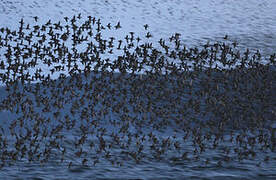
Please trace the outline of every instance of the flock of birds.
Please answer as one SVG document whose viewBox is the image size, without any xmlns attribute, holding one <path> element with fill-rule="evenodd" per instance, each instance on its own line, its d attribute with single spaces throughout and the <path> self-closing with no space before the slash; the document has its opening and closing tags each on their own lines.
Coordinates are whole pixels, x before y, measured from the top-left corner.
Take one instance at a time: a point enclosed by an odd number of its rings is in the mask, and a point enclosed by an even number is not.
<svg viewBox="0 0 276 180">
<path fill-rule="evenodd" d="M 77 162 L 85 166 L 95 165 L 104 159 L 115 165 L 122 165 L 126 160 L 141 164 L 147 159 L 154 161 L 167 160 L 174 163 L 185 161 L 192 162 L 202 160 L 206 166 L 214 161 L 220 166 L 231 161 L 260 158 L 257 154 L 269 152 L 271 147 L 269 124 L 276 119 L 276 98 L 275 54 L 270 56 L 265 65 L 259 51 L 252 53 L 247 50 L 241 53 L 236 42 L 231 43 L 209 42 L 201 47 L 188 48 L 181 41 L 180 34 L 176 33 L 166 40 L 161 38 L 157 49 L 150 41 L 153 35 L 148 30 L 149 26 L 145 25 L 145 37 L 136 37 L 132 31 L 122 40 L 115 37 L 103 38 L 102 31 L 121 29 L 121 23 L 103 25 L 100 19 L 89 16 L 83 23 L 79 23 L 83 17 L 79 14 L 71 18 L 65 17 L 63 22 L 48 22 L 41 25 L 37 24 L 33 26 L 21 20 L 19 30 L 0 27 L 0 79 L 5 93 L 0 100 L 0 112 L 11 112 L 15 119 L 1 119 L 0 148 L 1 167 L 22 161 L 46 163 L 52 161 L 63 163 L 70 168 Z M 256 165 L 275 160 L 268 154 L 256 161 Z M 211 151 L 217 151 L 220 155 L 214 159 L 205 155 Z M 122 52 L 114 60 L 107 55 L 116 55 L 115 51 Z M 39 17 L 34 17 L 34 22 L 38 21 Z M 51 77 L 58 74 L 57 79 Z M 225 36 L 225 41 L 229 38 Z"/>
</svg>

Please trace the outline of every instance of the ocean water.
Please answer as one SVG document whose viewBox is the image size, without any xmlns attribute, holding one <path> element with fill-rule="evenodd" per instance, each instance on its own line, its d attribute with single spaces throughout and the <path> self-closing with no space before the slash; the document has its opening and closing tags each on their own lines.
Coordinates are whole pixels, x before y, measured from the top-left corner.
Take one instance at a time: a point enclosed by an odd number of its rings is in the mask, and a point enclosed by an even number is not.
<svg viewBox="0 0 276 180">
<path fill-rule="evenodd" d="M 174 33 L 181 33 L 181 37 L 185 44 L 192 46 L 198 46 L 199 43 L 205 43 L 207 40 L 220 41 L 227 33 L 231 41 L 236 41 L 244 47 L 251 49 L 260 49 L 265 55 L 275 53 L 276 31 L 275 15 L 276 3 L 274 0 L 265 0 L 261 1 L 257 0 L 233 0 L 229 1 L 219 0 L 193 0 L 189 1 L 173 0 L 135 0 L 131 1 L 119 0 L 83 0 L 79 1 L 67 0 L 48 0 L 50 1 L 36 0 L 21 1 L 15 0 L 4 0 L 0 2 L 0 25 L 6 27 L 15 28 L 19 26 L 20 19 L 23 18 L 30 23 L 34 23 L 33 16 L 39 16 L 38 23 L 44 23 L 50 19 L 57 21 L 62 20 L 66 16 L 71 17 L 72 15 L 81 13 L 83 17 L 90 16 L 100 18 L 104 24 L 121 22 L 122 28 L 120 32 L 116 31 L 116 37 L 120 38 L 132 31 L 137 35 L 144 35 L 144 24 L 149 24 L 149 30 L 153 35 L 152 41 L 158 41 L 160 38 L 167 39 Z"/>
<path fill-rule="evenodd" d="M 18 28 L 20 19 L 24 18 L 26 22 L 33 24 L 45 23 L 50 19 L 54 21 L 64 21 L 63 17 L 81 13 L 83 17 L 90 15 L 101 19 L 104 24 L 111 22 L 115 24 L 120 20 L 122 27 L 119 31 L 109 32 L 104 35 L 123 39 L 126 34 L 132 31 L 138 36 L 145 36 L 144 24 L 149 24 L 149 30 L 153 35 L 152 42 L 157 42 L 160 38 L 167 39 L 176 32 L 181 33 L 181 41 L 189 46 L 198 46 L 208 41 L 221 41 L 226 33 L 230 42 L 238 41 L 240 50 L 247 48 L 254 50 L 259 49 L 265 57 L 276 52 L 276 6 L 276 1 L 272 0 L 239 0 L 226 1 L 220 0 L 192 0 L 188 1 L 172 0 L 134 0 L 128 1 L 120 0 L 84 0 L 80 1 L 60 0 L 51 0 L 47 1 L 39 0 L 18 1 L 14 0 L 9 1 L 3 0 L 0 4 L 0 27 Z M 216 150 L 207 150 L 200 154 L 193 154 L 193 140 L 190 136 L 181 146 L 179 150 L 171 148 L 160 159 L 156 158 L 154 151 L 150 147 L 151 139 L 144 142 L 145 149 L 141 160 L 137 164 L 130 154 L 122 153 L 123 147 L 116 147 L 110 148 L 111 160 L 104 159 L 106 152 L 97 153 L 97 148 L 91 149 L 88 143 L 83 146 L 86 155 L 76 159 L 74 153 L 80 149 L 74 147 L 74 142 L 80 137 L 80 133 L 73 129 L 63 133 L 67 140 L 62 143 L 68 152 L 61 163 L 59 152 L 53 152 L 53 155 L 47 163 L 29 162 L 25 158 L 5 166 L 0 171 L 0 179 L 276 179 L 276 153 L 267 148 L 263 149 L 261 145 L 254 147 L 257 153 L 256 157 L 248 157 L 240 160 L 234 151 L 235 147 L 240 148 L 236 143 L 225 142 Z M 186 132 L 174 131 L 179 128 L 174 124 L 165 129 L 153 132 L 159 140 L 172 137 L 172 142 L 181 141 Z M 107 144 L 113 144 L 110 134 L 119 130 L 110 125 L 106 119 L 117 119 L 112 113 L 108 118 L 99 119 L 99 123 L 109 131 L 105 137 Z M 5 123 L 17 117 L 13 112 L 1 111 L 1 126 L 5 127 Z M 140 129 L 135 125 L 130 125 L 129 129 L 132 133 L 149 134 L 150 128 L 144 126 Z M 225 161 L 224 147 L 230 147 L 230 162 Z M 135 151 L 135 145 L 133 141 L 126 151 Z M 0 99 L 6 96 L 4 88 L 0 88 Z M 97 137 L 92 136 L 87 139 L 98 143 Z M 82 166 L 82 160 L 87 156 L 88 162 Z M 69 104 L 62 113 L 69 112 L 70 102 Z M 38 16 L 38 22 L 34 22 L 33 16 Z M 189 152 L 186 158 L 181 157 L 185 152 Z M 7 136 L 11 145 L 14 139 Z M 206 141 L 207 146 L 212 146 L 212 139 L 210 143 Z M 226 133 L 225 139 L 230 139 L 230 135 Z M 130 138 L 124 137 L 126 142 Z M 97 129 L 96 132 L 100 133 L 102 131 Z M 72 165 L 68 168 L 70 161 Z M 51 125 L 57 123 L 53 121 Z M 257 137 L 257 133 L 252 135 Z M 76 92 L 80 94 L 84 92 Z"/>
<path fill-rule="evenodd" d="M 168 125 L 162 125 L 158 128 L 154 128 L 162 118 L 158 114 L 152 113 L 155 118 L 153 122 L 144 121 L 140 119 L 144 114 L 136 113 L 137 120 L 127 122 L 120 114 L 126 113 L 111 111 L 104 116 L 100 111 L 108 107 L 102 103 L 107 100 L 111 103 L 118 103 L 130 98 L 131 83 L 124 86 L 110 82 L 105 85 L 105 89 L 99 84 L 93 82 L 93 87 L 90 91 L 80 90 L 73 88 L 74 93 L 57 91 L 61 81 L 57 80 L 49 87 L 41 86 L 38 95 L 44 98 L 52 97 L 55 92 L 59 94 L 59 98 L 63 100 L 64 106 L 61 110 L 51 107 L 50 112 L 42 112 L 42 108 L 38 107 L 33 93 L 25 92 L 23 100 L 29 98 L 35 103 L 33 107 L 34 113 L 32 118 L 28 117 L 23 120 L 24 126 L 30 129 L 34 128 L 36 123 L 41 120 L 35 118 L 50 118 L 50 122 L 41 123 L 40 135 L 38 137 L 38 154 L 41 153 L 41 158 L 37 161 L 30 161 L 27 155 L 15 161 L 6 158 L 5 165 L 1 169 L 0 174 L 2 179 L 184 179 L 275 179 L 276 152 L 272 152 L 271 148 L 267 146 L 270 142 L 269 129 L 261 128 L 244 132 L 240 129 L 234 130 L 233 134 L 225 127 L 222 140 L 218 140 L 217 148 L 213 148 L 216 137 L 213 133 L 216 129 L 201 129 L 194 128 L 195 132 L 186 127 L 195 127 L 199 124 L 192 119 L 196 120 L 191 107 L 187 107 L 186 113 L 188 113 L 183 123 L 174 121 L 174 113 L 169 113 L 174 109 L 168 109 L 167 121 L 162 120 Z M 17 139 L 9 134 L 10 122 L 22 116 L 21 111 L 15 115 L 16 105 L 13 112 L 1 110 L 1 126 L 6 133 L 2 134 L 2 138 L 6 139 L 9 145 L 8 149 L 13 150 Z M 72 107 L 76 102 L 82 103 L 79 97 L 83 97 L 88 93 L 98 93 L 97 88 L 104 90 L 114 88 L 118 98 L 112 101 L 114 94 L 107 93 L 98 100 L 87 98 L 80 109 L 75 111 L 75 116 L 70 112 Z M 174 104 L 171 100 L 175 96 L 183 99 L 174 108 L 184 107 L 187 100 L 182 94 L 184 92 L 179 92 L 174 95 L 165 95 L 162 99 L 153 96 L 161 110 L 166 110 L 166 105 L 169 107 Z M 43 139 L 42 133 L 45 129 L 50 133 L 59 125 L 64 124 L 66 114 L 70 115 L 71 120 L 76 120 L 73 128 L 64 128 L 61 132 Z M 69 78 L 63 83 L 63 87 L 74 86 L 74 84 L 91 82 L 83 77 Z M 97 116 L 90 115 L 89 123 L 81 117 L 81 111 L 92 107 Z M 208 136 L 209 131 L 210 139 L 202 139 L 205 149 L 201 153 L 199 144 L 194 144 L 199 134 Z M 75 145 L 84 136 L 80 127 L 88 127 L 86 139 L 84 145 Z M 42 162 L 47 155 L 43 155 L 46 146 L 52 147 L 50 155 L 46 162 Z M 35 149 L 30 144 L 35 138 L 31 135 L 29 140 L 25 141 L 27 148 Z M 151 89 L 145 89 L 138 99 L 143 100 Z M 24 137 L 28 130 L 18 126 L 16 128 Z M 130 153 L 136 153 L 140 147 L 143 147 L 142 153 L 137 154 L 138 160 Z M 48 144 L 53 140 L 59 144 L 59 149 Z M 126 96 L 119 92 L 120 88 L 126 88 L 128 92 Z M 266 111 L 273 110 L 273 99 L 266 102 L 271 105 Z M 253 145 L 248 145 L 250 138 L 260 142 Z M 4 88 L 1 88 L 0 100 L 6 96 Z M 100 137 L 104 138 L 105 150 L 101 150 L 101 141 Z M 191 93 L 196 94 L 200 86 L 194 86 Z M 161 94 L 172 87 L 168 86 L 173 80 L 168 82 L 167 89 L 159 90 Z M 60 111 L 59 118 L 54 118 L 53 112 Z M 202 117 L 201 121 L 207 123 L 209 115 Z M 122 85 L 130 81 L 121 77 Z M 50 98 L 48 104 L 53 104 L 56 99 Z M 129 111 L 130 118 L 135 116 L 135 112 Z M 257 110 L 263 106 L 257 104 L 253 111 Z M 23 89 L 19 85 L 17 91 L 22 93 Z M 161 145 L 169 139 L 170 145 Z M 128 104 L 130 110 L 136 105 Z M 120 140 L 118 145 L 114 133 Z M 200 84 L 200 79 L 193 84 Z M 122 129 L 127 126 L 127 133 Z M 157 154 L 164 149 L 164 154 Z M 60 153 L 66 149 L 64 156 Z M 81 151 L 80 157 L 75 154 Z M 97 105 L 92 105 L 95 100 Z M 245 137 L 240 141 L 240 136 Z M 179 147 L 174 146 L 179 142 Z M 149 83 L 152 87 L 155 83 Z M 88 161 L 83 163 L 84 158 Z M 267 91 L 267 95 L 272 93 Z M 270 96 L 275 99 L 275 95 Z M 233 117 L 238 116 L 233 113 Z M 186 125 L 186 121 L 191 123 Z M 237 96 L 236 92 L 232 95 Z"/>
</svg>

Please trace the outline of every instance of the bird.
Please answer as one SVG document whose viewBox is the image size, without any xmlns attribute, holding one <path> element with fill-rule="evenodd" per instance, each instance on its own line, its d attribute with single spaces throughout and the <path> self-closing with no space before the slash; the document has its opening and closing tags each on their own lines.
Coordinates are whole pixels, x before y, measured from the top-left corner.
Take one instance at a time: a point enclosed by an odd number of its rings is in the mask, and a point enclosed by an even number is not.
<svg viewBox="0 0 276 180">
<path fill-rule="evenodd" d="M 108 23 L 107 25 L 108 29 L 111 29 L 111 23 Z"/>
<path fill-rule="evenodd" d="M 150 25 L 146 24 L 144 26 L 145 30 L 147 30 L 149 26 Z"/>
<path fill-rule="evenodd" d="M 64 17 L 64 19 L 67 23 L 69 18 L 68 17 Z"/>
<path fill-rule="evenodd" d="M 16 162 L 18 158 L 45 163 L 57 152 L 61 154 L 60 163 L 67 161 L 68 156 L 74 156 L 82 166 L 97 165 L 102 158 L 121 166 L 125 157 L 139 164 L 143 158 L 155 158 L 160 161 L 170 160 L 166 153 L 177 153 L 184 160 L 190 160 L 187 155 L 194 153 L 193 160 L 199 160 L 205 152 L 213 149 L 214 152 L 221 150 L 223 158 L 218 161 L 217 166 L 235 160 L 254 158 L 262 151 L 267 151 L 270 142 L 264 132 L 251 137 L 247 132 L 254 134 L 254 130 L 263 128 L 264 123 L 268 122 L 265 114 L 259 112 L 258 109 L 266 109 L 267 114 L 271 113 L 271 94 L 273 87 L 273 76 L 267 65 L 260 64 L 261 54 L 259 50 L 251 56 L 250 50 L 238 51 L 235 43 L 215 42 L 207 42 L 205 45 L 189 48 L 182 43 L 179 32 L 170 37 L 160 39 L 157 46 L 149 40 L 153 35 L 148 31 L 149 25 L 145 24 L 146 36 L 142 37 L 134 36 L 136 32 L 130 32 L 122 39 L 116 36 L 104 37 L 105 31 L 113 29 L 110 23 L 103 27 L 100 19 L 90 16 L 83 23 L 81 14 L 64 17 L 65 22 L 51 19 L 43 25 L 35 18 L 36 25 L 26 24 L 22 17 L 18 30 L 0 28 L 0 45 L 3 50 L 0 54 L 2 58 L 0 65 L 0 81 L 6 85 L 5 90 L 7 94 L 0 103 L 0 110 L 7 110 L 19 117 L 9 121 L 8 131 L 15 140 L 14 144 L 5 139 L 6 130 L 2 129 L 0 140 L 2 151 L 2 162 L 7 157 Z M 66 133 L 78 133 L 74 140 L 70 140 Z M 183 152 L 183 147 L 191 142 L 191 149 Z M 97 159 L 88 160 L 91 152 L 96 154 Z M 275 55 L 270 55 L 270 64 L 274 63 Z M 163 133 L 171 129 L 168 137 L 162 137 Z M 262 161 L 266 162 L 273 160 L 267 155 Z M 114 26 L 116 30 L 121 28 L 120 21 Z M 207 157 L 205 164 L 210 164 L 212 157 Z M 68 168 L 72 168 L 73 160 L 69 159 Z M 225 147 L 225 143 L 231 143 L 231 148 Z M 119 156 L 113 154 L 113 150 L 120 152 Z M 105 127 L 112 126 L 113 133 Z M 8 147 L 12 147 L 14 151 L 10 153 Z M 104 56 L 112 54 L 112 58 Z M 89 153 L 84 150 L 89 147 Z M 84 46 L 80 50 L 77 46 Z M 223 39 L 228 39 L 227 34 Z M 26 126 L 31 123 L 31 128 Z M 228 128 L 233 131 L 228 133 Z M 123 54 L 117 56 L 117 52 Z M 237 133 L 238 128 L 241 132 Z"/>
<path fill-rule="evenodd" d="M 116 30 L 120 28 L 121 28 L 120 21 L 119 21 L 115 27 Z"/>
<path fill-rule="evenodd" d="M 35 16 L 33 17 L 36 23 L 38 20 L 38 16 Z"/>
</svg>

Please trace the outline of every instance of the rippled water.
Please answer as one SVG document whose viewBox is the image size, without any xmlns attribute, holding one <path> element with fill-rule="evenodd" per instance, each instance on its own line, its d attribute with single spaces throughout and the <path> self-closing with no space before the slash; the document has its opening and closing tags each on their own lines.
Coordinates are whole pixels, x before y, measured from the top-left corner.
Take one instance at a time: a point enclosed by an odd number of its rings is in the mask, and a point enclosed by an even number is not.
<svg viewBox="0 0 276 180">
<path fill-rule="evenodd" d="M 101 18 L 106 22 L 120 20 L 122 24 L 124 33 L 134 30 L 137 34 L 142 33 L 144 24 L 148 23 L 156 41 L 161 37 L 168 37 L 175 32 L 181 32 L 182 36 L 184 42 L 190 45 L 197 45 L 208 40 L 214 41 L 222 39 L 226 33 L 231 41 L 237 41 L 241 44 L 241 48 L 246 47 L 253 49 L 260 49 L 265 54 L 270 54 L 275 52 L 276 42 L 276 13 L 274 13 L 276 6 L 276 1 L 272 0 L 264 0 L 230 1 L 218 0 L 162 1 L 146 0 L 116 1 L 89 0 L 77 1 L 57 1 L 53 0 L 45 1 L 4 1 L 0 1 L 0 24 L 7 27 L 16 28 L 21 17 L 24 17 L 31 22 L 31 17 L 36 15 L 40 18 L 39 22 L 44 22 L 50 18 L 55 19 L 63 19 L 64 16 L 69 16 L 80 12 L 85 15 L 91 15 Z M 202 154 L 202 159 L 198 160 L 191 154 L 187 160 L 175 158 L 181 155 L 174 151 L 168 152 L 167 157 L 159 161 L 146 154 L 146 157 L 138 165 L 129 158 L 117 154 L 117 156 L 123 159 L 123 165 L 113 165 L 105 159 L 99 159 L 99 162 L 93 167 L 93 163 L 97 156 L 95 152 L 87 150 L 91 159 L 90 166 L 82 166 L 79 159 L 71 159 L 74 163 L 70 169 L 68 169 L 68 161 L 61 163 L 57 163 L 54 161 L 44 164 L 27 163 L 23 161 L 11 166 L 4 167 L 0 171 L 0 179 L 87 179 L 91 178 L 104 179 L 130 179 L 134 178 L 151 179 L 181 179 L 185 178 L 198 179 L 276 179 L 276 154 L 268 150 L 258 152 L 257 158 L 242 160 L 240 163 L 238 160 L 218 166 L 218 161 L 223 157 L 221 151 L 208 151 Z M 189 151 L 193 149 L 191 140 L 188 140 L 185 147 L 181 147 L 183 151 Z M 268 153 L 271 161 L 266 162 L 262 161 Z M 8 113 L 2 113 L 2 118 L 8 118 L 12 116 Z M 160 133 L 160 136 L 171 136 L 171 133 Z M 205 160 L 210 157 L 210 163 L 206 165 Z M 67 145 L 70 150 L 70 141 Z M 150 154 L 150 150 L 147 150 L 148 154 Z"/>
<path fill-rule="evenodd" d="M 270 148 L 262 149 L 265 144 L 256 144 L 253 149 L 256 153 L 255 157 L 249 156 L 239 161 L 238 153 L 234 152 L 235 148 L 242 149 L 244 148 L 235 142 L 230 142 L 230 136 L 225 129 L 224 141 L 215 149 L 209 148 L 198 155 L 193 153 L 194 149 L 192 136 L 189 136 L 184 142 L 182 138 L 186 135 L 177 125 L 172 124 L 163 129 L 152 131 L 159 140 L 170 137 L 172 143 L 178 141 L 183 142 L 178 150 L 174 148 L 169 148 L 162 157 L 155 156 L 155 151 L 151 150 L 150 146 L 152 145 L 148 136 L 143 144 L 145 148 L 143 152 L 143 157 L 138 163 L 127 153 L 136 149 L 134 133 L 138 132 L 140 136 L 147 135 L 151 132 L 151 128 L 145 123 L 141 128 L 131 123 L 129 129 L 133 136 L 132 142 L 128 148 L 117 147 L 111 137 L 112 132 L 118 133 L 123 140 L 122 144 L 127 143 L 128 138 L 118 132 L 120 127 L 111 125 L 109 121 L 110 117 L 104 118 L 101 116 L 98 121 L 100 125 L 96 130 L 96 134 L 101 132 L 100 128 L 106 128 L 108 132 L 104 136 L 107 145 L 112 143 L 113 147 L 109 149 L 111 157 L 107 161 L 104 151 L 97 153 L 98 139 L 95 135 L 87 137 L 87 142 L 82 147 L 85 155 L 77 159 L 74 153 L 80 149 L 74 145 L 81 136 L 78 128 L 84 121 L 77 121 L 74 129 L 64 130 L 62 134 L 66 137 L 61 147 L 67 149 L 65 160 L 61 162 L 60 152 L 53 150 L 49 162 L 41 164 L 30 162 L 25 158 L 20 160 L 15 163 L 11 162 L 11 166 L 4 166 L 0 172 L 1 178 L 8 179 L 84 179 L 92 178 L 103 179 L 132 179 L 136 178 L 145 179 L 181 179 L 185 178 L 192 179 L 263 179 L 272 179 L 276 177 L 276 152 L 271 152 Z M 8 112 L 1 112 L 2 122 L 8 122 L 8 119 L 14 119 L 15 115 Z M 228 148 L 231 149 L 228 156 L 231 160 L 227 162 L 224 150 Z M 12 145 L 16 138 L 8 136 L 8 142 Z M 212 147 L 213 136 L 210 141 L 205 141 L 207 147 Z M 59 123 L 52 118 L 50 113 L 52 120 L 47 126 L 51 126 Z M 95 142 L 96 148 L 89 148 L 89 142 Z M 249 133 L 249 136 L 256 137 L 258 131 Z M 82 158 L 87 158 L 88 162 L 82 166 Z M 184 158 L 183 155 L 186 151 L 188 153 Z M 63 113 L 70 110 L 65 108 Z M 70 162 L 74 163 L 68 168 Z M 1 125 L 7 129 L 7 125 Z M 237 137 L 234 132 L 234 139 Z M 85 103 L 84 107 L 89 106 Z M 74 97 L 72 101 L 77 100 Z M 247 148 L 251 149 L 248 144 Z M 0 92 L 4 92 L 1 88 Z M 44 147 L 40 147 L 42 151 Z M 268 156 L 269 160 L 265 160 Z M 114 159 L 114 164 L 111 163 Z M 3 94 L 1 93 L 0 99 Z"/>
<path fill-rule="evenodd" d="M 251 49 L 260 49 L 265 54 L 275 53 L 276 41 L 276 15 L 275 11 L 276 7 L 276 1 L 272 0 L 234 0 L 230 1 L 220 0 L 192 0 L 188 1 L 174 0 L 134 0 L 130 1 L 122 0 L 84 0 L 80 1 L 68 0 L 47 0 L 49 1 L 37 0 L 20 1 L 14 0 L 4 0 L 0 2 L 0 22 L 1 26 L 14 27 L 19 27 L 19 20 L 23 17 L 33 23 L 33 16 L 39 16 L 39 22 L 45 22 L 49 19 L 62 20 L 64 16 L 71 16 L 74 14 L 82 13 L 84 17 L 90 15 L 101 19 L 104 23 L 112 22 L 114 23 L 120 20 L 125 34 L 131 31 L 133 31 L 140 36 L 144 31 L 143 24 L 149 24 L 149 31 L 153 33 L 156 42 L 161 38 L 167 38 L 176 32 L 181 33 L 185 44 L 197 46 L 199 42 L 210 40 L 221 40 L 225 34 L 229 34 L 229 39 L 233 41 L 238 41 L 243 47 L 247 47 Z M 120 35 L 116 33 L 116 38 Z"/>
<path fill-rule="evenodd" d="M 18 162 L 14 165 L 10 167 L 4 167 L 1 171 L 1 178 L 6 179 L 74 179 L 137 179 L 181 179 L 185 178 L 190 179 L 275 179 L 276 175 L 275 170 L 276 167 L 275 162 L 275 158 L 267 162 L 262 162 L 259 167 L 256 159 L 248 160 L 244 160 L 240 162 L 223 163 L 223 166 L 218 166 L 215 160 L 211 160 L 210 164 L 206 165 L 205 161 L 199 160 L 191 159 L 189 160 L 183 160 L 175 161 L 173 160 L 159 161 L 152 159 L 147 159 L 137 164 L 127 160 L 123 161 L 123 166 L 116 165 L 114 166 L 109 162 L 103 159 L 95 166 L 89 164 L 89 166 L 74 165 L 68 170 L 68 162 L 60 163 L 50 162 L 42 165 L 37 163 L 22 163 Z M 208 158 L 209 156 L 207 152 L 204 156 Z M 208 152 L 210 153 L 214 156 L 214 152 Z M 217 158 L 219 157 L 219 153 L 217 151 Z M 270 155 L 275 157 L 276 153 Z"/>
<path fill-rule="evenodd" d="M 271 179 L 275 178 L 275 174 L 274 169 L 267 170 L 266 165 L 257 169 L 255 165 L 251 165 L 246 162 L 246 167 L 233 164 L 226 167 L 217 168 L 215 165 L 207 167 L 191 165 L 195 162 L 186 162 L 176 165 L 170 163 L 152 162 L 148 162 L 143 165 L 134 165 L 126 164 L 122 167 L 114 167 L 103 163 L 99 164 L 95 167 L 89 167 L 75 166 L 68 170 L 67 166 L 51 164 L 43 166 L 36 164 L 31 164 L 18 167 L 4 168 L 4 172 L 1 177 L 3 178 L 26 179 L 95 179 L 93 178 L 102 179 Z"/>
<path fill-rule="evenodd" d="M 68 166 L 69 161 L 59 162 L 60 157 L 55 157 L 46 164 L 19 162 L 9 167 L 4 167 L 1 171 L 1 178 L 6 179 L 76 179 L 138 179 L 181 179 L 185 178 L 190 179 L 275 179 L 276 175 L 275 169 L 276 153 L 272 153 L 268 151 L 260 152 L 254 159 L 252 158 L 240 161 L 223 162 L 220 166 L 217 163 L 219 159 L 224 159 L 220 150 L 209 150 L 201 155 L 203 157 L 201 160 L 197 160 L 191 153 L 186 160 L 174 158 L 179 154 L 177 152 L 173 151 L 167 154 L 168 158 L 161 160 L 157 160 L 153 158 L 146 158 L 137 164 L 131 159 L 117 153 L 115 156 L 125 159 L 122 165 L 113 165 L 107 160 L 100 158 L 98 163 L 94 166 L 93 162 L 89 162 L 84 167 L 79 160 L 70 160 L 74 162 L 69 170 Z M 183 150 L 192 150 L 193 148 L 188 141 L 187 146 L 180 148 Z M 268 152 L 272 159 L 268 162 L 264 162 L 263 159 Z M 98 155 L 88 151 L 88 156 L 95 159 Z M 206 164 L 206 158 L 210 158 L 210 162 Z M 234 153 L 229 156 L 235 156 Z"/>
</svg>

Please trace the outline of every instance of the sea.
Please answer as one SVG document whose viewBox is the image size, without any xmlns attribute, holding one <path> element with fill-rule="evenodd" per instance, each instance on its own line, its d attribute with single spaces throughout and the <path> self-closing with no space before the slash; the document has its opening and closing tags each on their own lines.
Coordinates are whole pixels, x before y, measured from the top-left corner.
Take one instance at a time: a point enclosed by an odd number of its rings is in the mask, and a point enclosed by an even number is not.
<svg viewBox="0 0 276 180">
<path fill-rule="evenodd" d="M 19 26 L 19 22 L 23 17 L 26 23 L 35 24 L 41 24 L 50 20 L 54 22 L 63 21 L 65 16 L 70 17 L 81 14 L 84 18 L 88 16 L 100 18 L 103 24 L 111 23 L 115 25 L 120 21 L 122 28 L 118 31 L 107 32 L 104 36 L 113 36 L 118 39 L 122 39 L 130 32 L 134 32 L 138 36 L 144 37 L 146 33 L 144 25 L 148 25 L 153 38 L 145 41 L 157 43 L 160 38 L 167 40 L 175 33 L 180 33 L 182 43 L 190 47 L 198 47 L 208 42 L 218 42 L 223 41 L 224 37 L 228 35 L 228 42 L 237 42 L 241 51 L 248 49 L 254 52 L 259 50 L 264 58 L 263 61 L 276 52 L 276 0 L 270 0 L 174 0 L 73 0 L 0 0 L 0 27 L 6 27 L 16 30 Z M 119 150 L 114 149 L 113 156 L 118 158 L 120 163 L 114 164 L 102 157 L 98 157 L 94 152 L 89 152 L 88 146 L 86 151 L 91 160 L 90 165 L 82 165 L 81 160 L 69 155 L 75 151 L 72 143 L 79 135 L 65 134 L 70 140 L 63 145 L 70 151 L 63 162 L 57 162 L 58 157 L 53 157 L 49 162 L 42 164 L 38 162 L 29 162 L 24 159 L 0 168 L 0 179 L 23 179 L 44 180 L 53 179 L 57 180 L 68 179 L 175 179 L 276 179 L 276 153 L 268 149 L 259 152 L 256 157 L 242 160 L 235 160 L 227 163 L 217 164 L 223 156 L 221 149 L 204 152 L 199 160 L 191 154 L 184 160 L 176 157 L 181 157 L 181 153 L 193 151 L 192 138 L 186 140 L 185 146 L 181 147 L 181 152 L 172 150 L 167 152 L 166 157 L 160 160 L 152 157 L 150 148 L 145 150 L 145 158 L 138 163 L 120 154 Z M 16 116 L 12 112 L 0 111 L 0 122 L 1 126 Z M 164 131 L 155 133 L 160 137 L 167 137 L 175 135 L 176 139 L 184 136 L 179 132 Z M 5 96 L 4 87 L 0 88 L 0 99 Z M 70 168 L 67 167 L 69 162 L 73 162 Z M 235 156 L 235 152 L 230 152 L 230 156 Z M 268 155 L 270 161 L 264 161 Z M 227 143 L 223 146 L 232 146 Z M 36 15 L 38 20 L 33 20 Z M 107 126 L 107 130 L 113 129 Z M 206 164 L 206 160 L 211 161 Z M 226 139 L 230 137 L 226 135 Z"/>
</svg>

